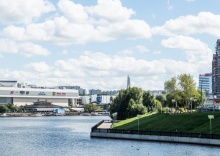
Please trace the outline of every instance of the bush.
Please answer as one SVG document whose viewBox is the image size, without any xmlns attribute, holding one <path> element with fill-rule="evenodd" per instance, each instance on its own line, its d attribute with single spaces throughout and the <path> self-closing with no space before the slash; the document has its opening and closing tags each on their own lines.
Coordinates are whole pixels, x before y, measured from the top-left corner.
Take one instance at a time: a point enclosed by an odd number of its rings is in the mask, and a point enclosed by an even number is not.
<svg viewBox="0 0 220 156">
<path fill-rule="evenodd" d="M 7 106 L 3 105 L 1 106 L 0 107 L 0 113 L 4 113 L 9 110 Z"/>
</svg>

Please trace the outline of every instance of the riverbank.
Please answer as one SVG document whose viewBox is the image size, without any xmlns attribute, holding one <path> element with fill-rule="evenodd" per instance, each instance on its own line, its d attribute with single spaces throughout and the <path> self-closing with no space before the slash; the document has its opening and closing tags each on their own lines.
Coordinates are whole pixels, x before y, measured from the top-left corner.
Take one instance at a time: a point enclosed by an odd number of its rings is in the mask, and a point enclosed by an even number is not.
<svg viewBox="0 0 220 156">
<path fill-rule="evenodd" d="M 32 117 L 47 116 L 55 116 L 51 113 L 27 113 L 23 112 L 21 113 L 6 113 L 0 114 L 0 117 Z M 64 116 L 73 116 L 80 115 L 80 113 L 76 112 L 69 112 L 63 115 Z"/>
<path fill-rule="evenodd" d="M 90 137 L 101 138 L 122 139 L 130 140 L 151 141 L 163 142 L 178 143 L 192 144 L 205 145 L 216 146 L 220 146 L 220 135 L 216 134 L 195 133 L 174 132 L 160 131 L 156 131 L 132 130 L 112 129 L 111 121 L 104 121 L 104 120 L 93 126 L 90 133 Z"/>
<path fill-rule="evenodd" d="M 143 130 L 162 131 L 182 132 L 193 133 L 209 133 L 220 134 L 220 111 L 216 112 L 209 111 L 211 112 L 196 113 L 174 114 L 154 114 L 156 113 L 147 114 L 137 117 L 132 118 L 125 120 L 123 120 L 113 124 L 113 128 L 116 129 L 123 129 L 127 130 L 129 129 L 138 130 L 139 126 L 139 130 Z M 210 120 L 207 115 L 213 115 L 214 117 L 215 118 L 211 120 L 211 131 L 210 128 Z"/>
</svg>

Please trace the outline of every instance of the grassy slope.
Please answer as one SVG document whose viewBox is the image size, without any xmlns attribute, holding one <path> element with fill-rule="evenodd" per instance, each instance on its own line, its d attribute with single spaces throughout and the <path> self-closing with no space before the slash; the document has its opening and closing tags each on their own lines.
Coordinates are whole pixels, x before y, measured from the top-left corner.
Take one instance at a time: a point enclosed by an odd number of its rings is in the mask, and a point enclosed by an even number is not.
<svg viewBox="0 0 220 156">
<path fill-rule="evenodd" d="M 139 120 L 140 127 L 139 128 L 141 130 L 154 130 L 171 131 L 175 131 L 188 132 L 209 133 L 210 131 L 210 120 L 208 119 L 208 115 L 214 115 L 215 117 L 216 118 L 212 120 L 212 132 L 216 134 L 220 134 L 220 112 L 211 112 L 207 113 L 202 113 L 182 114 L 175 114 L 171 115 L 167 114 L 150 114 L 142 115 L 142 116 Z M 138 122 L 137 117 L 136 117 L 125 120 L 124 120 L 114 124 L 113 127 L 117 129 L 131 129 L 136 130 L 138 129 Z"/>
</svg>

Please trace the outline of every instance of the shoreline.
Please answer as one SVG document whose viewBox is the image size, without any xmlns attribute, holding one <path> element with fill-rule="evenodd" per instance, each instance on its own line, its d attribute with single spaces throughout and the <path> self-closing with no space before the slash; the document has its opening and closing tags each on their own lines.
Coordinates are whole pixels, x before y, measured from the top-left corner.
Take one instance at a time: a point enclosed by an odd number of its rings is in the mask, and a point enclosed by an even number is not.
<svg viewBox="0 0 220 156">
<path fill-rule="evenodd" d="M 147 135 L 129 134 L 121 134 L 107 133 L 91 132 L 90 135 L 91 138 L 100 138 L 113 139 L 130 140 L 146 141 L 161 142 L 172 143 L 189 144 L 201 145 L 210 146 L 216 146 L 220 147 L 220 140 L 216 139 L 195 138 L 183 137 L 177 137 L 163 136 Z"/>
<path fill-rule="evenodd" d="M 171 132 L 161 133 L 161 131 L 156 131 L 160 133 L 155 135 L 154 131 L 146 131 L 151 133 L 143 133 L 144 131 L 130 130 L 132 131 L 126 130 L 119 130 L 113 129 L 111 128 L 112 122 L 113 121 L 107 120 L 103 120 L 91 128 L 90 137 L 93 138 L 103 138 L 114 139 L 131 140 L 148 141 L 161 142 L 176 143 L 189 144 L 193 144 L 209 146 L 220 146 L 220 142 L 219 135 L 215 134 L 194 133 L 175 132 Z M 169 135 L 166 134 L 169 133 Z"/>
<path fill-rule="evenodd" d="M 49 116 L 75 116 L 80 115 L 80 113 L 76 113 L 74 112 L 72 113 L 67 113 L 64 115 L 54 115 L 50 113 L 6 113 L 0 114 L 0 118 L 3 117 L 34 117 Z"/>
</svg>

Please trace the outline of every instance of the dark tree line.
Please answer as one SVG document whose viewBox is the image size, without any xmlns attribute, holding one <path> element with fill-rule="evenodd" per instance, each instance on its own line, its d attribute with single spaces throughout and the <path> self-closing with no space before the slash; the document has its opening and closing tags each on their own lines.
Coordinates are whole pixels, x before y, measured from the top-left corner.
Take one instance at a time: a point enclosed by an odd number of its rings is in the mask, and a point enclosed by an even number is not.
<svg viewBox="0 0 220 156">
<path fill-rule="evenodd" d="M 125 89 L 120 91 L 117 97 L 113 100 L 111 105 L 110 106 L 110 110 L 111 114 L 116 113 L 117 113 L 117 119 L 120 120 L 137 116 L 137 114 L 145 114 L 146 112 L 150 112 L 159 109 L 161 109 L 161 103 L 157 100 L 155 99 L 153 95 L 151 95 L 149 91 L 144 91 L 140 88 L 136 87 L 130 87 L 132 88 Z"/>
</svg>

